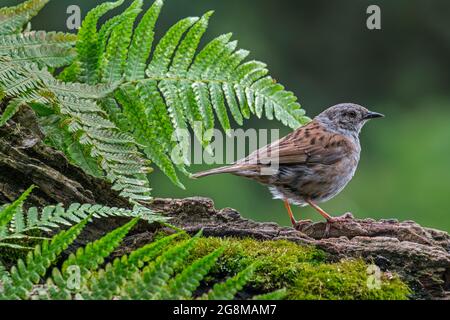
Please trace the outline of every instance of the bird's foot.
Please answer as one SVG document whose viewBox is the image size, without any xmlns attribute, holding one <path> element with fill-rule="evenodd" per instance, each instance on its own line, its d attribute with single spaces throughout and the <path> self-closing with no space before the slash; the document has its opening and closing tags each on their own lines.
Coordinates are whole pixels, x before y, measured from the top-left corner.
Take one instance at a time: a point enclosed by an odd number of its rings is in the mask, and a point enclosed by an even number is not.
<svg viewBox="0 0 450 320">
<path fill-rule="evenodd" d="M 305 225 L 306 226 L 310 225 L 314 222 L 313 221 L 308 219 L 309 220 L 299 220 L 294 223 L 296 224 L 293 224 L 293 228 L 297 230 L 298 231 L 302 231 Z"/>
<path fill-rule="evenodd" d="M 331 217 L 331 219 L 328 219 L 327 221 L 328 223 L 345 222 L 354 219 L 354 217 L 352 213 L 351 212 L 347 212 L 343 214 L 343 215 L 335 217 Z"/>
<path fill-rule="evenodd" d="M 353 220 L 354 218 L 353 214 L 351 212 L 347 212 L 340 216 L 334 217 L 332 217 L 328 219 L 327 220 L 324 233 L 324 238 L 328 238 L 329 236 L 330 229 L 332 224 L 340 223 L 344 223 Z"/>
</svg>

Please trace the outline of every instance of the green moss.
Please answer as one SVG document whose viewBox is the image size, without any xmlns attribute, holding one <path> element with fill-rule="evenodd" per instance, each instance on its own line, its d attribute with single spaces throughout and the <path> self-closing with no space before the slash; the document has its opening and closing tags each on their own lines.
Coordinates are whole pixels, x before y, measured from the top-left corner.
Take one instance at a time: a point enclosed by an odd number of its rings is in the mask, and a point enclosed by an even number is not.
<svg viewBox="0 0 450 320">
<path fill-rule="evenodd" d="M 379 289 L 370 289 L 367 284 L 368 274 L 367 269 L 368 265 L 360 259 L 346 260 L 335 263 L 327 262 L 325 253 L 313 247 L 300 245 L 285 240 L 271 241 L 258 241 L 253 239 L 213 238 L 200 238 L 190 258 L 193 260 L 201 257 L 220 246 L 225 248 L 224 253 L 209 276 L 209 281 L 238 272 L 251 263 L 257 261 L 258 268 L 249 286 L 258 292 L 268 292 L 285 287 L 288 292 L 288 299 L 406 299 L 411 290 L 396 276 L 390 277 L 381 274 L 381 285 Z"/>
<path fill-rule="evenodd" d="M 290 298 L 297 299 L 314 299 L 341 300 L 358 299 L 369 300 L 406 299 L 409 292 L 408 287 L 397 277 L 389 279 L 381 273 L 380 282 L 380 288 L 374 288 L 370 289 L 368 285 L 368 276 L 367 269 L 368 265 L 360 259 L 354 260 L 345 260 L 338 263 L 329 264 L 325 263 L 313 266 L 309 264 L 304 264 L 298 277 L 291 288 Z"/>
</svg>

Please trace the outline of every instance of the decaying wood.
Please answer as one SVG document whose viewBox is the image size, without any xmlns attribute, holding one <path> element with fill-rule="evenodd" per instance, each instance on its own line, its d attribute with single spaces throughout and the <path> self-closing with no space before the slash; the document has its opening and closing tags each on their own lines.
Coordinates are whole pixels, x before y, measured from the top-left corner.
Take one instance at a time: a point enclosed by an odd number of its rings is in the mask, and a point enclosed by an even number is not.
<svg viewBox="0 0 450 320">
<path fill-rule="evenodd" d="M 337 223 L 331 226 L 328 235 L 324 237 L 326 224 L 322 222 L 315 223 L 307 222 L 300 224 L 296 230 L 290 227 L 283 227 L 273 223 L 261 223 L 246 219 L 233 209 L 216 210 L 211 200 L 203 198 L 189 198 L 187 199 L 155 199 L 151 207 L 156 211 L 172 217 L 171 223 L 193 233 L 202 228 L 205 236 L 228 237 L 250 237 L 262 240 L 286 239 L 301 244 L 316 246 L 328 253 L 329 259 L 335 261 L 343 258 L 361 257 L 377 265 L 382 269 L 399 273 L 411 286 L 417 298 L 450 298 L 450 237 L 446 232 L 423 227 L 412 221 L 399 222 L 394 220 L 355 219 Z M 30 199 L 30 204 L 41 206 L 59 202 L 67 204 L 74 202 L 98 203 L 113 206 L 127 206 L 127 202 L 111 189 L 109 183 L 88 176 L 67 161 L 63 154 L 43 144 L 32 113 L 25 109 L 4 127 L 0 128 L 0 203 L 12 201 L 31 184 L 39 186 Z M 128 251 L 151 241 L 158 226 L 151 226 L 141 223 L 125 241 L 121 250 Z M 121 224 L 123 219 L 114 219 L 96 220 L 83 236 L 81 244 Z"/>
<path fill-rule="evenodd" d="M 45 145 L 42 141 L 43 134 L 39 130 L 34 113 L 29 108 L 23 108 L 6 126 L 0 127 L 0 202 L 10 202 L 31 185 L 35 183 L 38 187 L 29 198 L 29 204 L 41 206 L 51 203 L 58 203 L 69 204 L 74 202 L 85 203 L 92 203 L 97 202 L 114 206 L 127 206 L 127 201 L 110 188 L 110 184 L 102 180 L 86 175 L 81 169 L 69 164 L 64 154 Z"/>
</svg>

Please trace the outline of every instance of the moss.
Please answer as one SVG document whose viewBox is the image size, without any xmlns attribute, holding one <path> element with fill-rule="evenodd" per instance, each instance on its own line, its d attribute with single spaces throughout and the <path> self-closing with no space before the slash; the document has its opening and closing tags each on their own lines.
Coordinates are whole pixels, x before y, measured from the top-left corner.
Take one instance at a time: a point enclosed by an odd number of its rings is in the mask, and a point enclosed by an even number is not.
<svg viewBox="0 0 450 320">
<path fill-rule="evenodd" d="M 369 288 L 368 281 L 367 264 L 363 261 L 359 259 L 353 260 L 345 260 L 337 263 L 329 264 L 325 263 L 313 266 L 309 264 L 304 264 L 298 277 L 291 288 L 290 298 L 297 299 L 320 299 L 341 300 L 358 299 L 369 300 L 406 299 L 409 292 L 408 287 L 397 277 L 389 279 L 382 274 L 380 280 L 380 288 Z"/>
<path fill-rule="evenodd" d="M 381 288 L 370 289 L 367 284 L 368 274 L 367 269 L 368 265 L 360 259 L 346 260 L 334 263 L 328 262 L 324 252 L 313 247 L 296 244 L 285 240 L 269 241 L 258 241 L 253 239 L 215 238 L 200 238 L 190 259 L 194 260 L 203 256 L 221 245 L 225 248 L 224 253 L 206 280 L 211 280 L 234 274 L 251 263 L 258 262 L 258 266 L 255 275 L 248 285 L 256 292 L 268 292 L 285 287 L 288 291 L 288 299 L 406 299 L 411 290 L 397 277 L 381 274 Z"/>
</svg>

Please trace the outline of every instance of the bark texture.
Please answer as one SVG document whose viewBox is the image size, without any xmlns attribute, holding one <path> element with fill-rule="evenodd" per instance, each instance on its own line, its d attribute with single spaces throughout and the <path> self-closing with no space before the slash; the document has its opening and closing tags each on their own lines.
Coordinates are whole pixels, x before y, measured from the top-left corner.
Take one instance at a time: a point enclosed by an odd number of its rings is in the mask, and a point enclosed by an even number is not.
<svg viewBox="0 0 450 320">
<path fill-rule="evenodd" d="M 423 227 L 412 221 L 400 222 L 396 220 L 350 219 L 332 225 L 324 237 L 326 224 L 322 222 L 304 222 L 295 228 L 283 227 L 273 223 L 261 223 L 243 218 L 237 211 L 227 208 L 220 210 L 215 209 L 212 200 L 203 198 L 188 198 L 186 199 L 155 199 L 151 206 L 156 211 L 172 217 L 171 223 L 193 233 L 203 228 L 204 236 L 229 237 L 250 237 L 263 240 L 285 239 L 301 244 L 316 246 L 328 253 L 329 259 L 335 261 L 343 258 L 360 257 L 379 266 L 382 270 L 397 272 L 409 283 L 418 298 L 450 299 L 450 237 L 446 232 Z M 60 202 L 67 205 L 73 202 L 88 203 L 97 203 L 113 206 L 127 207 L 127 201 L 110 188 L 110 184 L 102 180 L 88 176 L 67 161 L 63 154 L 43 144 L 33 113 L 25 108 L 5 126 L 0 129 L 0 204 L 12 201 L 32 183 L 39 187 L 31 196 L 29 204 L 41 206 Z M 142 223 L 126 239 L 121 251 L 130 251 L 152 240 L 155 232 L 161 226 L 149 225 Z M 79 245 L 96 238 L 123 223 L 123 219 L 111 218 L 97 221 L 84 233 Z"/>
</svg>

